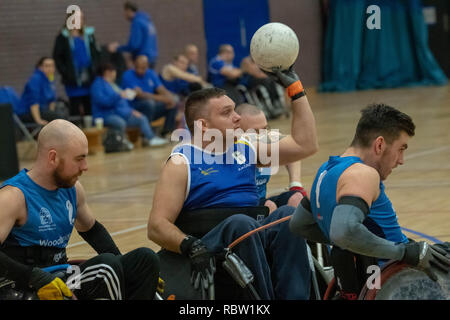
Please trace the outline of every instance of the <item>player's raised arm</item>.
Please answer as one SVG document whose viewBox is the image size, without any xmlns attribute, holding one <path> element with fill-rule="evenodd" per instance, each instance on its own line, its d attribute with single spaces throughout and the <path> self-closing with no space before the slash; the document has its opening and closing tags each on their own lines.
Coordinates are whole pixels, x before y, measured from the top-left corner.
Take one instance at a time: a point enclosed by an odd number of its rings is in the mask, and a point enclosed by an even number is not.
<svg viewBox="0 0 450 320">
<path fill-rule="evenodd" d="M 310 156 L 318 151 L 318 141 L 317 137 L 315 119 L 302 84 L 292 66 L 289 69 L 284 71 L 276 70 L 272 73 L 267 73 L 285 88 L 289 96 L 292 100 L 292 111 L 291 134 L 286 136 L 280 135 L 278 139 L 259 139 L 256 143 L 258 151 L 258 163 L 263 166 L 284 165 Z"/>
</svg>

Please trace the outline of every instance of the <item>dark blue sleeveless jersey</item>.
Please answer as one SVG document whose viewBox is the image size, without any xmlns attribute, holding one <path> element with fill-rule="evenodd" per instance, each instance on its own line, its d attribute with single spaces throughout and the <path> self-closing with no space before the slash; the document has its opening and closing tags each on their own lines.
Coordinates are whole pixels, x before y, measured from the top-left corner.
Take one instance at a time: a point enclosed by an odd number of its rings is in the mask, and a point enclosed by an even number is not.
<svg viewBox="0 0 450 320">
<path fill-rule="evenodd" d="M 226 152 L 218 154 L 209 152 L 201 149 L 191 144 L 186 144 L 175 147 L 171 155 L 180 155 L 184 157 L 188 164 L 188 180 L 186 194 L 186 198 L 182 210 L 184 211 L 204 208 L 225 207 L 236 207 L 257 206 L 259 202 L 259 198 L 257 193 L 255 180 L 256 162 L 256 153 L 254 148 L 251 143 L 244 139 L 240 139 L 231 147 Z"/>
<path fill-rule="evenodd" d="M 330 226 L 334 209 L 337 205 L 336 198 L 337 183 L 341 175 L 347 168 L 356 163 L 363 163 L 359 157 L 349 156 L 351 157 L 330 156 L 329 160 L 320 167 L 314 181 L 311 191 L 311 207 L 314 217 L 322 231 L 329 240 Z M 390 201 L 385 192 L 384 184 L 380 180 L 380 194 L 376 201 L 373 202 L 370 208 L 370 213 L 363 223 L 369 230 L 378 236 L 395 243 L 408 242 L 407 238 L 402 232 L 397 220 L 396 213 Z"/>
<path fill-rule="evenodd" d="M 26 203 L 28 216 L 25 225 L 18 227 L 14 226 L 5 242 L 5 245 L 21 246 L 25 247 L 30 246 L 37 246 L 61 248 L 66 247 L 72 232 L 77 210 L 76 201 L 76 191 L 75 187 L 69 188 L 60 188 L 54 191 L 45 189 L 34 182 L 27 174 L 28 169 L 23 169 L 14 177 L 4 182 L 0 188 L 10 185 L 19 188 L 24 195 Z"/>
</svg>

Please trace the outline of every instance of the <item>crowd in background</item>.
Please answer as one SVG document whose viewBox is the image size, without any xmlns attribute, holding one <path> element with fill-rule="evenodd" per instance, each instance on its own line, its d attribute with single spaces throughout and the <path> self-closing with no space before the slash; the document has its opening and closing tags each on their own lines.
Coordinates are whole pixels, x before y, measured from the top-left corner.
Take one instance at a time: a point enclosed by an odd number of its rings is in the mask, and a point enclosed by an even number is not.
<svg viewBox="0 0 450 320">
<path fill-rule="evenodd" d="M 159 146 L 169 143 L 167 138 L 174 129 L 185 127 L 183 108 L 186 97 L 193 91 L 212 86 L 223 88 L 237 105 L 248 101 L 250 97 L 242 92 L 263 85 L 273 100 L 277 99 L 277 92 L 274 84 L 266 74 L 259 69 L 249 56 L 243 60 L 240 66 L 234 65 L 234 48 L 228 44 L 221 45 L 215 57 L 209 61 L 207 79 L 203 79 L 199 72 L 199 50 L 196 44 L 186 44 L 183 52 L 176 54 L 168 64 L 164 65 L 159 73 L 155 69 L 159 54 L 156 28 L 149 14 L 140 10 L 134 3 L 126 2 L 123 7 L 125 17 L 131 24 L 128 42 L 123 45 L 115 42 L 100 46 L 96 40 L 93 27 L 85 25 L 83 12 L 79 12 L 80 23 L 78 27 L 69 27 L 65 24 L 56 37 L 51 55 L 40 57 L 32 74 L 24 86 L 23 93 L 19 97 L 11 87 L 0 87 L 0 103 L 12 103 L 15 114 L 25 123 L 43 126 L 53 119 L 65 119 L 84 126 L 90 126 L 96 119 L 100 119 L 107 128 L 114 130 L 125 136 L 126 129 L 132 127 L 139 128 L 144 146 Z M 58 71 L 67 99 L 58 96 L 55 85 L 55 75 Z M 157 134 L 152 126 L 152 122 L 164 117 L 164 124 Z M 133 60 L 133 68 L 127 68 L 126 56 Z"/>
</svg>

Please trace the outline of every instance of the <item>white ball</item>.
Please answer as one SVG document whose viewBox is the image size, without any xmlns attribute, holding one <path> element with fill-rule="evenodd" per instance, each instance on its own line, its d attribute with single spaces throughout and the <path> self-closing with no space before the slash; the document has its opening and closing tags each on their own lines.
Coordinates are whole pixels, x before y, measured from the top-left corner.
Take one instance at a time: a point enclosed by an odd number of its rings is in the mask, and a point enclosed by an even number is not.
<svg viewBox="0 0 450 320">
<path fill-rule="evenodd" d="M 266 71 L 272 71 L 272 68 L 281 68 L 281 70 L 286 70 L 294 63 L 298 56 L 299 50 L 299 41 L 294 31 L 286 25 L 281 23 L 274 22 L 263 25 L 256 31 L 251 40 L 250 47 L 250 52 L 251 56 L 257 65 L 262 69 Z"/>
</svg>

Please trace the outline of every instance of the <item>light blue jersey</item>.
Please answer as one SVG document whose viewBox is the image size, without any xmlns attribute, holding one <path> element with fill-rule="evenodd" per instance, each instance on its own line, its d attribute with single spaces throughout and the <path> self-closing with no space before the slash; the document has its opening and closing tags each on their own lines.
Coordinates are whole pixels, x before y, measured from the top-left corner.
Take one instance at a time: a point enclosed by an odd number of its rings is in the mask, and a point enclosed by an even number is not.
<svg viewBox="0 0 450 320">
<path fill-rule="evenodd" d="M 53 191 L 45 189 L 34 182 L 27 174 L 28 169 L 24 169 L 15 176 L 4 182 L 0 188 L 2 188 L 8 185 L 19 188 L 24 195 L 27 208 L 27 222 L 22 226 L 17 226 L 13 227 L 8 237 L 5 241 L 4 245 L 9 246 L 19 246 L 23 247 L 34 246 L 60 248 L 66 248 L 72 232 L 77 210 L 76 193 L 75 187 L 69 188 L 59 188 Z"/>
<path fill-rule="evenodd" d="M 265 167 L 261 167 L 263 168 L 257 168 L 256 175 L 256 181 L 257 191 L 260 199 L 266 199 L 267 195 L 267 185 L 271 177 L 271 168 Z"/>
<path fill-rule="evenodd" d="M 359 157 L 350 156 L 350 157 L 331 156 L 319 169 L 311 189 L 311 207 L 314 217 L 322 231 L 329 240 L 330 226 L 334 209 L 337 205 L 336 198 L 337 183 L 342 174 L 347 168 L 356 163 L 363 163 Z M 380 180 L 380 195 L 371 205 L 369 214 L 363 223 L 369 230 L 378 236 L 390 241 L 397 243 L 404 243 L 408 242 L 407 238 L 402 232 L 397 220 L 396 213 L 390 201 L 385 192 L 384 184 Z"/>
<path fill-rule="evenodd" d="M 205 208 L 258 206 L 259 198 L 257 193 L 255 180 L 256 162 L 256 153 L 254 147 L 246 140 L 242 139 L 234 143 L 225 153 L 215 154 L 201 149 L 191 144 L 186 144 L 176 147 L 170 156 L 179 155 L 183 156 L 188 164 L 188 181 L 186 193 L 186 198 L 182 210 L 186 211 Z"/>
</svg>

